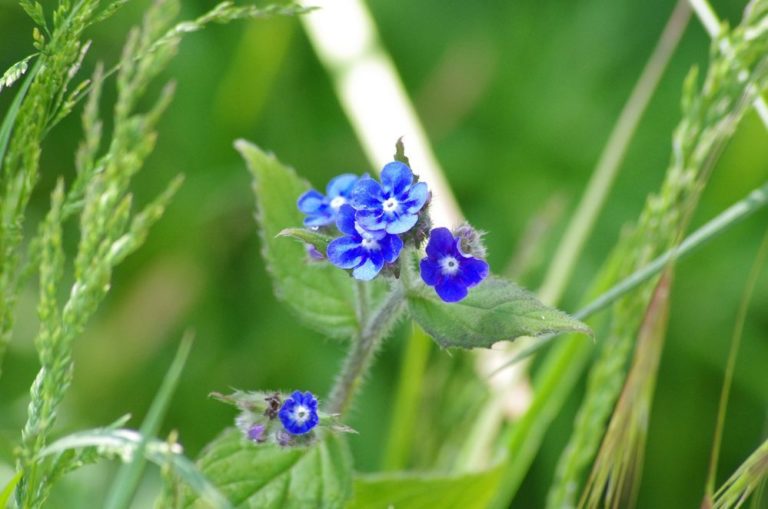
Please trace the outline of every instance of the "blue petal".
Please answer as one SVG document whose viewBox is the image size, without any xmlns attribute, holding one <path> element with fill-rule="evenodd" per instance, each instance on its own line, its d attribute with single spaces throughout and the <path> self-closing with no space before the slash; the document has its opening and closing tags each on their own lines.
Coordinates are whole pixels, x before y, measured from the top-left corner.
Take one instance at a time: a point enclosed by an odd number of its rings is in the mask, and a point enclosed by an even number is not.
<svg viewBox="0 0 768 509">
<path fill-rule="evenodd" d="M 359 265 L 362 261 L 365 253 L 358 240 L 349 236 L 345 236 L 334 240 L 329 243 L 327 250 L 327 255 L 330 262 L 336 266 L 345 269 L 350 269 Z"/>
<path fill-rule="evenodd" d="M 489 272 L 489 266 L 485 261 L 472 257 L 468 258 L 460 259 L 460 276 L 463 283 L 469 288 L 475 286 L 487 277 Z"/>
<path fill-rule="evenodd" d="M 420 263 L 420 276 L 427 286 L 435 286 L 442 281 L 443 277 L 438 263 L 434 262 L 427 258 L 423 258 Z"/>
<path fill-rule="evenodd" d="M 399 254 L 403 247 L 403 241 L 396 235 L 386 235 L 383 239 L 379 241 L 380 246 L 380 250 L 385 262 L 390 263 L 394 262 L 398 258 Z"/>
<path fill-rule="evenodd" d="M 410 168 L 403 163 L 396 161 L 384 166 L 381 173 L 381 180 L 384 190 L 394 196 L 400 196 L 411 184 L 413 180 L 413 174 Z"/>
<path fill-rule="evenodd" d="M 387 224 L 386 229 L 387 232 L 393 234 L 399 234 L 404 233 L 411 229 L 416 223 L 418 219 L 418 216 L 414 214 L 409 214 L 405 215 L 401 215 Z"/>
<path fill-rule="evenodd" d="M 358 235 L 355 227 L 355 211 L 350 205 L 343 205 L 339 210 L 337 214 L 336 221 L 337 228 L 343 233 L 353 236 L 353 237 Z"/>
<path fill-rule="evenodd" d="M 329 199 L 339 196 L 348 197 L 351 190 L 359 178 L 353 174 L 342 174 L 332 179 L 328 184 L 326 189 L 326 193 Z"/>
<path fill-rule="evenodd" d="M 297 201 L 297 205 L 300 211 L 306 214 L 313 214 L 319 211 L 324 205 L 327 206 L 324 195 L 313 189 L 302 194 Z"/>
<path fill-rule="evenodd" d="M 418 212 L 423 207 L 427 200 L 429 192 L 427 184 L 423 182 L 418 182 L 409 189 L 406 200 L 402 205 L 403 209 L 408 213 L 412 214 Z"/>
<path fill-rule="evenodd" d="M 381 204 L 384 200 L 381 186 L 378 182 L 371 178 L 364 178 L 359 180 L 352 190 L 349 197 L 350 204 L 357 210 L 373 210 L 381 208 Z"/>
<path fill-rule="evenodd" d="M 448 229 L 443 227 L 440 227 L 432 229 L 426 251 L 427 255 L 431 258 L 439 259 L 448 254 L 452 254 L 456 244 L 454 237 Z"/>
<path fill-rule="evenodd" d="M 355 219 L 360 227 L 370 231 L 381 230 L 385 229 L 387 226 L 387 221 L 383 213 L 379 210 L 359 210 L 355 215 Z"/>
<path fill-rule="evenodd" d="M 354 269 L 352 273 L 355 278 L 359 280 L 371 280 L 379 273 L 384 263 L 384 259 L 382 255 L 379 251 L 369 251 L 369 256 L 364 263 Z"/>
<path fill-rule="evenodd" d="M 453 278 L 446 278 L 439 284 L 435 286 L 436 292 L 443 301 L 448 302 L 458 302 L 468 295 L 468 289 L 459 281 L 459 278 Z"/>
<path fill-rule="evenodd" d="M 330 209 L 327 209 L 309 216 L 305 218 L 303 222 L 305 226 L 310 227 L 316 227 L 323 226 L 334 223 L 334 218 L 332 213 Z"/>
</svg>

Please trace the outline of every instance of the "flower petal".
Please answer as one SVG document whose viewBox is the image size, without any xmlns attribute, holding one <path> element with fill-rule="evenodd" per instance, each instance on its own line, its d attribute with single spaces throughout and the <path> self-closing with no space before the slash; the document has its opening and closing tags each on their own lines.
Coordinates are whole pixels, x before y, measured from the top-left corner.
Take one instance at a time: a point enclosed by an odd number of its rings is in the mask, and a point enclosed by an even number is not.
<svg viewBox="0 0 768 509">
<path fill-rule="evenodd" d="M 435 286 L 441 283 L 444 276 L 442 274 L 438 263 L 432 261 L 428 258 L 423 258 L 420 263 L 420 275 L 425 284 L 429 286 Z"/>
<path fill-rule="evenodd" d="M 428 198 L 429 193 L 427 184 L 423 182 L 418 182 L 409 189 L 406 200 L 402 204 L 403 209 L 409 214 L 413 214 L 421 210 Z"/>
<path fill-rule="evenodd" d="M 396 235 L 390 235 L 388 234 L 379 241 L 381 253 L 386 263 L 392 263 L 398 258 L 399 254 L 403 247 L 403 241 Z"/>
<path fill-rule="evenodd" d="M 435 286 L 435 290 L 441 299 L 446 302 L 458 302 L 468 295 L 468 289 L 463 285 L 459 279 L 460 278 L 446 278 L 439 284 Z"/>
<path fill-rule="evenodd" d="M 326 193 L 329 199 L 339 196 L 348 197 L 351 190 L 357 181 L 359 176 L 352 174 L 341 174 L 330 181 L 327 186 Z"/>
<path fill-rule="evenodd" d="M 364 255 L 364 250 L 360 245 L 359 240 L 350 236 L 346 236 L 335 239 L 329 243 L 327 250 L 327 257 L 332 264 L 343 269 L 350 269 L 357 266 L 362 262 Z"/>
<path fill-rule="evenodd" d="M 356 236 L 357 232 L 355 228 L 355 211 L 350 205 L 343 205 L 339 210 L 337 214 L 336 223 L 337 227 L 341 232 L 352 236 Z"/>
<path fill-rule="evenodd" d="M 356 212 L 355 219 L 360 227 L 370 231 L 383 230 L 387 227 L 387 221 L 382 212 L 374 210 L 361 210 Z"/>
<path fill-rule="evenodd" d="M 415 214 L 405 214 L 395 218 L 396 219 L 390 221 L 386 226 L 386 232 L 393 234 L 400 234 L 409 231 L 416 223 L 419 217 Z"/>
<path fill-rule="evenodd" d="M 382 254 L 378 251 L 370 251 L 367 259 L 360 265 L 354 269 L 352 273 L 353 277 L 359 280 L 371 280 L 378 274 L 383 266 L 384 262 Z"/>
<path fill-rule="evenodd" d="M 351 205 L 357 210 L 374 210 L 381 209 L 381 204 L 383 201 L 382 189 L 380 184 L 372 178 L 361 178 L 350 192 L 349 200 Z"/>
<path fill-rule="evenodd" d="M 330 209 L 327 209 L 313 215 L 306 217 L 303 222 L 304 225 L 309 228 L 323 226 L 334 223 L 334 218 L 332 213 Z"/>
<path fill-rule="evenodd" d="M 426 249 L 427 255 L 431 258 L 439 259 L 448 254 L 452 254 L 456 244 L 454 237 L 448 229 L 444 227 L 439 227 L 431 230 L 430 237 Z"/>
<path fill-rule="evenodd" d="M 297 201 L 297 205 L 300 211 L 306 214 L 312 214 L 317 212 L 325 203 L 325 198 L 319 191 L 312 189 L 307 191 L 300 196 Z"/>
<path fill-rule="evenodd" d="M 381 180 L 384 191 L 392 196 L 399 196 L 406 191 L 413 181 L 413 174 L 410 168 L 405 164 L 398 161 L 393 161 L 384 166 L 381 173 Z"/>
<path fill-rule="evenodd" d="M 463 283 L 469 288 L 475 286 L 487 277 L 489 272 L 489 266 L 485 261 L 472 257 L 468 258 L 460 259 L 460 277 Z"/>
</svg>

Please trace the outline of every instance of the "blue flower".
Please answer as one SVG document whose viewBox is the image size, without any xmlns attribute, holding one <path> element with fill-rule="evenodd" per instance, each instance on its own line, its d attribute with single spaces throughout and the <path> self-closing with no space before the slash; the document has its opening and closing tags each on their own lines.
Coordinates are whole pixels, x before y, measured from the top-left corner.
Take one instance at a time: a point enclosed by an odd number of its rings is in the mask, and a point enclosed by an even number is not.
<svg viewBox="0 0 768 509">
<path fill-rule="evenodd" d="M 317 409 L 318 404 L 317 400 L 311 392 L 307 391 L 303 393 L 299 391 L 294 391 L 291 396 L 284 401 L 279 411 L 278 416 L 282 424 L 286 431 L 293 435 L 300 435 L 308 433 L 318 424 L 319 420 Z"/>
<path fill-rule="evenodd" d="M 390 234 L 383 230 L 375 231 L 368 231 L 355 222 L 355 211 L 351 206 L 345 205 L 340 209 L 337 220 L 337 228 L 346 235 L 330 242 L 327 249 L 328 259 L 336 266 L 345 269 L 353 269 L 352 274 L 358 280 L 371 280 L 379 273 L 385 263 L 391 263 L 396 260 L 403 246 L 402 240 L 396 235 Z"/>
<path fill-rule="evenodd" d="M 343 174 L 334 178 L 328 183 L 325 195 L 313 189 L 306 192 L 301 195 L 298 200 L 297 205 L 300 211 L 307 215 L 304 221 L 304 225 L 308 227 L 316 227 L 323 226 L 334 223 L 336 220 L 337 213 L 341 206 L 347 203 L 352 189 L 359 180 L 358 176 L 351 174 Z"/>
<path fill-rule="evenodd" d="M 400 162 L 391 162 L 384 166 L 381 175 L 381 184 L 372 178 L 361 178 L 352 190 L 349 200 L 357 212 L 355 218 L 359 225 L 370 231 L 384 230 L 391 234 L 400 234 L 408 231 L 415 225 L 418 219 L 418 214 L 428 199 L 428 187 L 424 182 L 413 183 L 413 173 L 408 166 Z"/>
<path fill-rule="evenodd" d="M 426 250 L 427 256 L 421 260 L 420 265 L 421 278 L 429 286 L 433 286 L 441 299 L 446 302 L 458 302 L 468 295 L 468 289 L 476 285 L 488 276 L 489 269 L 488 264 L 480 259 L 465 255 L 459 249 L 458 241 L 447 228 L 433 228 Z"/>
</svg>

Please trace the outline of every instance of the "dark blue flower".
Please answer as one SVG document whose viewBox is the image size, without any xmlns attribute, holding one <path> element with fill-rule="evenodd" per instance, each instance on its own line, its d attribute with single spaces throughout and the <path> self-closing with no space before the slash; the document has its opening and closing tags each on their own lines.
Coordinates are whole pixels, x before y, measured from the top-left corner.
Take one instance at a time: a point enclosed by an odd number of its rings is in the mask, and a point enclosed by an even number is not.
<svg viewBox="0 0 768 509">
<path fill-rule="evenodd" d="M 296 435 L 301 435 L 309 432 L 318 424 L 319 420 L 317 409 L 318 404 L 317 400 L 311 392 L 307 391 L 303 393 L 299 391 L 294 391 L 291 396 L 284 401 L 279 411 L 278 416 L 285 430 L 291 434 Z"/>
<path fill-rule="evenodd" d="M 413 173 L 408 166 L 400 162 L 391 162 L 384 166 L 381 175 L 381 184 L 372 178 L 361 178 L 352 190 L 349 201 L 356 211 L 356 219 L 359 225 L 370 231 L 384 230 L 391 234 L 400 234 L 408 231 L 415 225 L 418 219 L 418 214 L 428 199 L 428 188 L 424 182 L 413 183 Z"/>
<path fill-rule="evenodd" d="M 302 194 L 299 198 L 297 204 L 300 211 L 307 215 L 304 221 L 304 225 L 308 227 L 316 227 L 323 226 L 334 223 L 336 220 L 337 213 L 341 206 L 347 203 L 353 188 L 360 178 L 352 174 L 343 174 L 334 178 L 328 183 L 325 195 L 313 189 Z"/>
<path fill-rule="evenodd" d="M 468 289 L 476 285 L 488 276 L 489 269 L 488 264 L 480 259 L 465 255 L 459 249 L 458 241 L 447 228 L 440 227 L 432 230 L 426 249 L 427 257 L 420 261 L 420 272 L 423 280 L 428 286 L 433 286 L 441 299 L 446 302 L 457 302 L 467 296 Z"/>
<path fill-rule="evenodd" d="M 368 231 L 355 222 L 355 211 L 350 205 L 344 205 L 339 212 L 337 220 L 337 228 L 346 235 L 330 242 L 327 249 L 328 259 L 335 265 L 344 269 L 353 269 L 352 274 L 356 279 L 365 280 L 371 280 L 379 273 L 385 263 L 391 263 L 396 260 L 403 246 L 402 240 L 396 235 L 390 234 L 383 230 L 373 231 Z"/>
</svg>

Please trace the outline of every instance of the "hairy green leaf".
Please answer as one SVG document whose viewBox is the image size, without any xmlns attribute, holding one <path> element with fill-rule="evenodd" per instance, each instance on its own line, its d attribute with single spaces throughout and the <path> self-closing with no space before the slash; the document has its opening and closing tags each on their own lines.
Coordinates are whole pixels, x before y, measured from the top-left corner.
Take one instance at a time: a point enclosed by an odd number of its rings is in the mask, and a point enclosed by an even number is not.
<svg viewBox="0 0 768 509">
<path fill-rule="evenodd" d="M 277 296 L 309 326 L 329 336 L 352 336 L 358 329 L 355 307 L 355 296 L 354 281 L 343 271 L 326 263 L 307 265 L 307 255 L 303 246 L 288 239 L 276 238 L 284 229 L 301 226 L 303 217 L 296 205 L 297 198 L 309 188 L 309 184 L 297 176 L 295 172 L 278 161 L 272 154 L 268 154 L 249 142 L 240 139 L 235 145 L 244 158 L 253 177 L 253 187 L 257 202 L 257 220 L 259 224 L 262 242 L 262 252 L 273 280 Z"/>
<path fill-rule="evenodd" d="M 326 253 L 328 244 L 333 240 L 333 237 L 323 233 L 304 228 L 288 228 L 281 231 L 277 236 L 284 237 L 290 237 L 305 243 L 305 244 L 313 246 L 324 254 Z"/>
<path fill-rule="evenodd" d="M 522 336 L 537 336 L 553 333 L 576 332 L 591 334 L 589 327 L 564 313 L 541 303 L 533 294 L 502 278 L 492 277 L 471 290 L 468 297 L 457 303 L 443 303 L 431 290 L 411 292 L 408 296 L 409 310 L 414 320 L 443 347 L 487 348 L 497 341 L 515 339 Z"/>
<path fill-rule="evenodd" d="M 237 429 L 228 429 L 208 446 L 198 463 L 201 470 L 237 508 L 279 509 L 331 509 L 344 507 L 352 492 L 352 459 L 346 443 L 332 434 L 311 447 L 282 447 L 275 445 L 255 444 L 245 439 Z M 199 501 L 188 497 L 185 507 L 206 507 Z"/>
<path fill-rule="evenodd" d="M 393 507 L 399 509 L 439 508 L 444 509 L 482 509 L 486 508 L 493 494 L 500 472 L 498 467 L 482 472 L 459 476 L 446 476 L 416 475 L 404 473 L 364 476 L 358 477 L 355 481 L 355 496 L 346 509 L 387 509 Z"/>
</svg>

